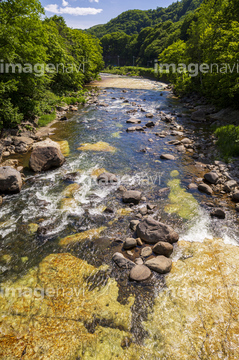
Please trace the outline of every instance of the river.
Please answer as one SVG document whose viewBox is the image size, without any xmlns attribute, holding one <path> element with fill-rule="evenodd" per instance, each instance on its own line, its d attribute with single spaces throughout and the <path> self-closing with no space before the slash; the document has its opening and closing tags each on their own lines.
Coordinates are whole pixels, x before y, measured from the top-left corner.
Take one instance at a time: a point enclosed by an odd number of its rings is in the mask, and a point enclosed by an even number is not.
<svg viewBox="0 0 239 360">
<path fill-rule="evenodd" d="M 202 347 L 208 335 L 199 334 L 198 325 L 186 325 L 186 335 L 192 338 L 188 343 L 183 337 L 185 320 L 182 311 L 180 321 L 169 311 L 178 312 L 165 302 L 165 321 L 159 330 L 154 311 L 160 307 L 158 301 L 164 290 L 170 288 L 171 277 L 190 278 L 192 271 L 182 274 L 178 264 L 189 262 L 191 258 L 200 259 L 197 266 L 203 262 L 198 252 L 202 248 L 209 258 L 213 247 L 221 246 L 221 252 L 238 251 L 238 227 L 234 213 L 228 209 L 226 221 L 210 217 L 210 206 L 205 205 L 211 201 L 218 202 L 217 196 L 210 197 L 196 190 L 188 190 L 188 185 L 201 177 L 207 170 L 192 158 L 193 152 L 180 152 L 168 141 L 200 136 L 201 141 L 209 139 L 207 127 L 190 123 L 189 110 L 161 83 L 145 79 L 132 79 L 118 76 L 102 75 L 102 81 L 91 85 L 100 87 L 99 103 L 105 106 L 92 105 L 83 107 L 67 121 L 53 123 L 51 139 L 60 142 L 65 150 L 66 161 L 61 168 L 35 175 L 27 167 L 29 153 L 20 159 L 25 166 L 26 181 L 20 194 L 8 196 L 0 210 L 0 265 L 2 289 L 2 296 L 0 337 L 3 351 L 1 359 L 122 359 L 218 359 L 234 353 L 223 349 L 213 357 L 208 356 L 215 351 Z M 129 220 L 139 218 L 140 209 L 147 204 L 155 205 L 150 216 L 172 226 L 180 235 L 179 245 L 175 245 L 172 257 L 176 267 L 167 283 L 167 277 L 154 273 L 150 280 L 139 284 L 129 280 L 127 271 L 120 270 L 112 261 L 112 255 L 117 251 L 122 251 L 122 240 L 133 235 L 129 227 Z M 118 190 L 119 186 L 141 191 L 147 200 L 131 208 L 122 202 L 122 193 Z M 66 299 L 62 294 L 49 299 L 46 295 L 46 284 L 51 287 L 74 286 L 81 289 L 80 300 L 75 294 Z M 127 132 L 129 126 L 126 122 L 131 116 L 140 120 L 142 126 L 151 120 L 158 124 L 143 131 Z M 116 174 L 119 180 L 116 185 L 103 186 L 97 184 L 96 178 L 104 170 Z M 24 295 L 6 294 L 6 288 L 13 289 L 24 287 L 33 291 L 34 286 L 40 287 L 39 293 Z M 177 126 L 160 120 L 160 110 L 176 117 Z M 159 157 L 163 153 L 174 153 L 176 160 L 167 162 Z M 162 339 L 170 328 L 170 320 L 176 325 L 171 327 L 172 337 L 168 342 Z M 141 254 L 138 246 L 131 256 L 123 252 L 132 261 Z M 174 350 L 169 348 L 178 342 L 173 340 L 173 332 L 177 336 L 183 336 Z M 91 144 L 97 144 L 99 151 L 90 148 Z M 148 113 L 154 114 L 152 119 L 145 118 Z M 208 333 L 205 323 L 201 332 Z M 189 306 L 180 303 L 177 308 Z M 136 113 L 126 113 L 135 108 Z M 109 207 L 113 212 L 104 212 Z M 187 349 L 190 342 L 193 350 Z"/>
</svg>

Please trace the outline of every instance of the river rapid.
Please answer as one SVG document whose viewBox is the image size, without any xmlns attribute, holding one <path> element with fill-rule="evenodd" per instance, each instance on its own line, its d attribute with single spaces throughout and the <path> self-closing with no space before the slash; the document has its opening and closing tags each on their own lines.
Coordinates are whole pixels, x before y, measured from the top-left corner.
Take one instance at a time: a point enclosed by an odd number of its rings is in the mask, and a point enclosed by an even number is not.
<svg viewBox="0 0 239 360">
<path fill-rule="evenodd" d="M 207 128 L 190 122 L 189 111 L 167 88 L 165 84 L 145 79 L 134 79 L 103 74 L 102 80 L 91 85 L 100 89 L 99 103 L 85 106 L 67 120 L 54 123 L 51 128 L 51 139 L 60 142 L 65 150 L 66 161 L 61 168 L 34 175 L 28 167 L 29 154 L 23 155 L 20 160 L 24 165 L 25 183 L 20 194 L 5 197 L 0 213 L 0 272 L 3 304 L 0 314 L 8 323 L 1 323 L 1 334 L 19 339 L 12 342 L 1 337 L 4 352 L 1 359 L 171 359 L 174 353 L 176 359 L 209 359 L 206 351 L 199 350 L 177 353 L 178 346 L 171 355 L 165 343 L 161 346 L 155 336 L 160 330 L 150 331 L 150 323 L 155 330 L 157 325 L 148 319 L 163 290 L 168 288 L 167 277 L 154 273 L 150 280 L 143 283 L 136 283 L 129 280 L 127 271 L 120 270 L 112 261 L 112 256 L 117 250 L 132 260 L 140 256 L 140 247 L 136 248 L 131 256 L 122 249 L 122 242 L 133 234 L 129 226 L 130 220 L 139 218 L 140 209 L 147 204 L 155 205 L 150 216 L 171 226 L 179 233 L 181 245 L 175 245 L 172 259 L 175 264 L 193 256 L 193 251 L 187 252 L 184 246 L 206 246 L 205 241 L 220 243 L 223 248 L 239 249 L 238 222 L 235 212 L 228 207 L 226 211 L 226 220 L 211 218 L 209 202 L 226 204 L 223 197 L 209 196 L 194 189 L 189 190 L 188 185 L 195 182 L 209 170 L 193 158 L 193 152 L 180 152 L 168 142 L 198 135 L 199 141 L 211 141 Z M 54 313 L 59 303 L 45 304 L 43 298 L 36 315 L 30 305 L 16 305 L 19 299 L 9 297 L 5 304 L 4 289 L 8 286 L 30 286 L 29 273 L 34 280 L 38 276 L 42 285 L 41 271 L 49 275 L 51 285 L 62 270 L 51 277 L 48 269 L 57 268 L 55 256 L 59 256 L 59 262 L 68 269 L 65 278 L 72 272 L 76 277 L 80 276 L 79 270 L 85 267 L 87 274 L 83 275 L 86 295 L 91 292 L 96 299 L 107 292 L 108 304 L 103 301 L 88 312 L 92 313 L 99 306 L 99 313 L 91 318 L 74 313 L 68 316 L 67 320 L 81 321 L 87 334 L 97 334 L 99 340 L 91 339 L 87 344 L 78 336 L 81 332 L 72 325 L 63 326 L 60 321 L 55 332 L 47 321 L 47 310 L 42 314 L 43 308 L 52 308 Z M 129 190 L 140 190 L 146 199 L 131 207 L 122 203 L 122 194 L 119 190 L 120 185 Z M 25 320 L 19 325 L 14 316 L 27 318 L 31 312 L 31 319 L 38 315 L 45 320 L 33 326 L 36 336 L 34 346 L 28 336 L 33 330 Z M 103 170 L 116 174 L 119 183 L 106 186 L 97 184 L 96 178 Z M 156 125 L 143 131 L 126 132 L 130 125 L 125 122 L 132 117 L 141 120 L 140 127 L 152 120 Z M 162 111 L 175 117 L 175 126 L 159 119 Z M 49 335 L 60 348 L 50 351 L 47 345 L 52 342 L 43 331 L 48 326 Z M 160 158 L 161 153 L 172 153 L 176 159 L 168 162 Z M 72 326 L 72 333 L 61 341 L 61 331 L 66 333 Z M 71 310 L 84 305 L 72 300 Z M 62 299 L 61 306 L 65 314 L 69 309 Z M 89 147 L 96 143 L 100 152 Z M 107 315 L 107 306 L 110 314 L 116 309 L 117 315 Z M 124 317 L 128 319 L 121 322 L 114 317 Z M 77 240 L 67 237 L 80 234 Z M 154 114 L 152 118 L 145 118 L 148 113 Z M 104 291 L 100 296 L 95 290 Z M 57 314 L 58 321 L 64 316 Z M 88 303 L 93 301 L 85 295 Z M 22 350 L 18 354 L 16 346 Z M 135 114 L 128 111 L 136 109 Z M 82 261 L 82 266 L 76 261 Z M 111 284 L 113 288 L 111 297 Z"/>
</svg>

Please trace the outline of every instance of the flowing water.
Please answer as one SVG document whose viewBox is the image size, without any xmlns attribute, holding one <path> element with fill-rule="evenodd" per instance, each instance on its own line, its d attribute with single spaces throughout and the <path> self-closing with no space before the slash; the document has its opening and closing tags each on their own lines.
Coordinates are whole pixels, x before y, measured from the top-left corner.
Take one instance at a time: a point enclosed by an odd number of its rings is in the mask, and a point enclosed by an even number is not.
<svg viewBox="0 0 239 360">
<path fill-rule="evenodd" d="M 147 319 L 148 312 L 161 290 L 165 285 L 164 277 L 155 274 L 146 284 L 136 284 L 129 281 L 127 272 L 120 271 L 111 261 L 113 253 L 122 250 L 122 240 L 133 234 L 128 225 L 131 219 L 135 219 L 141 207 L 148 203 L 156 205 L 152 214 L 154 218 L 171 225 L 180 235 L 180 239 L 191 242 L 202 242 L 206 239 L 221 238 L 225 244 L 238 244 L 238 227 L 234 213 L 228 210 L 226 221 L 211 218 L 204 202 L 211 201 L 210 197 L 195 190 L 190 192 L 186 186 L 200 176 L 206 171 L 197 167 L 190 153 L 178 153 L 173 146 L 166 143 L 171 140 L 181 139 L 191 132 L 200 133 L 201 138 L 207 138 L 209 130 L 189 125 L 187 110 L 161 83 L 142 79 L 130 79 L 103 75 L 103 82 L 96 85 L 105 87 L 98 99 L 109 106 L 84 106 L 67 121 L 55 123 L 52 127 L 52 139 L 59 142 L 67 140 L 69 147 L 66 151 L 66 163 L 60 168 L 35 175 L 25 167 L 26 181 L 20 194 L 6 197 L 0 211 L 0 260 L 1 282 L 5 284 L 20 281 L 33 269 L 37 268 L 51 254 L 70 254 L 97 268 L 103 265 L 108 264 L 107 272 L 103 270 L 88 278 L 89 290 L 104 286 L 112 279 L 116 280 L 119 291 L 117 297 L 119 303 L 125 305 L 133 295 L 135 300 L 131 307 L 131 320 L 130 331 L 135 344 L 142 345 L 149 335 L 142 323 Z M 183 116 L 176 119 L 177 123 L 185 129 L 184 135 L 171 136 L 170 124 L 161 121 L 154 127 L 141 132 L 128 133 L 126 121 L 131 117 L 140 118 L 142 127 L 150 120 L 145 117 L 145 113 L 153 113 L 155 122 L 159 120 L 159 110 L 174 114 L 182 113 Z M 120 184 L 129 189 L 141 190 L 147 201 L 130 208 L 121 202 L 122 193 L 117 190 Z M 116 174 L 119 180 L 117 185 L 98 185 L 95 179 L 102 169 Z M 89 332 L 94 333 L 99 322 L 96 318 L 85 325 Z M 176 156 L 176 161 L 165 161 L 160 159 L 160 153 L 172 153 Z M 172 258 L 175 262 L 182 257 L 182 252 L 176 245 Z M 88 144 L 97 144 L 101 151 L 89 150 Z M 138 247 L 132 257 L 125 255 L 132 259 L 141 255 Z M 82 358 L 104 359 L 104 357 L 86 355 Z M 22 156 L 22 162 L 26 165 L 30 154 Z M 163 131 L 167 134 L 165 138 L 154 135 Z M 70 355 L 64 359 L 77 359 L 82 357 Z M 164 187 L 170 187 L 170 192 L 159 192 Z M 139 110 L 133 115 L 126 112 L 132 109 Z M 100 324 L 105 328 L 110 325 L 101 320 Z M 103 212 L 107 208 L 113 208 L 113 213 Z M 74 234 L 79 237 L 77 241 L 72 237 L 66 238 Z M 147 112 L 140 111 L 139 104 Z M 53 359 L 59 357 L 43 357 Z M 131 359 L 143 358 L 135 356 Z M 191 126 L 190 131 L 186 127 Z M 132 357 L 121 357 L 127 359 Z"/>
</svg>

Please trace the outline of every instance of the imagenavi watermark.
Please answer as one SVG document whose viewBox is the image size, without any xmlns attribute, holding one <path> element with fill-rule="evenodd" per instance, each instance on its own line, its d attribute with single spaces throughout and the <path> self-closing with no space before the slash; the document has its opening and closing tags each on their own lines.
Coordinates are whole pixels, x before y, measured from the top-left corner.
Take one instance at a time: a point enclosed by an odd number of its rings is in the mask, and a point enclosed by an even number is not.
<svg viewBox="0 0 239 360">
<path fill-rule="evenodd" d="M 235 73 L 239 74 L 239 59 L 237 62 L 232 64 L 226 63 L 213 63 L 209 64 L 205 63 L 192 63 L 188 64 L 182 63 L 174 64 L 176 63 L 158 63 L 155 60 L 154 69 L 155 73 L 158 74 L 168 73 L 175 74 L 187 74 L 191 77 L 195 77 L 201 74 L 230 74 Z"/>
<path fill-rule="evenodd" d="M 89 62 L 89 59 L 86 57 L 82 57 L 82 61 L 78 64 L 72 63 L 55 63 L 57 64 L 49 63 L 38 63 L 34 64 L 28 63 L 20 64 L 22 63 L 6 63 L 1 58 L 0 63 L 0 74 L 33 74 L 37 77 L 41 77 L 47 74 L 65 73 L 68 74 L 77 73 L 82 72 L 80 73 L 85 73 L 86 66 Z"/>
</svg>

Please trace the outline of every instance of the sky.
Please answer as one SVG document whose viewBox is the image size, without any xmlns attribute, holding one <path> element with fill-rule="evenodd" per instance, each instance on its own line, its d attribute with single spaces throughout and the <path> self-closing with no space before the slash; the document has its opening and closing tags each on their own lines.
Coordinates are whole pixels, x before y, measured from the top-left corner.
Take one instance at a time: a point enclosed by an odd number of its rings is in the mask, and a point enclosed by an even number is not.
<svg viewBox="0 0 239 360">
<path fill-rule="evenodd" d="M 86 29 L 92 26 L 107 23 L 111 19 L 117 16 L 123 12 L 132 9 L 138 9 L 142 10 L 155 9 L 158 7 L 166 7 L 171 4 L 174 0 L 151 0 L 147 1 L 143 0 L 76 0 L 41 0 L 42 5 L 45 9 L 45 13 L 47 17 L 53 16 L 55 14 L 63 16 L 68 26 L 73 28 Z"/>
</svg>

